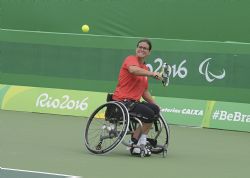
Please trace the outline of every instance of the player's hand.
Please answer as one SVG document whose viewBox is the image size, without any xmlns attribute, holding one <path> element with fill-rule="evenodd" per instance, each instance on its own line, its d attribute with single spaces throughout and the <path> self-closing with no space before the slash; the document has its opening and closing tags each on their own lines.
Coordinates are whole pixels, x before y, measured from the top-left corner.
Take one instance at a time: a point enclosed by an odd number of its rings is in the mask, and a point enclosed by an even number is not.
<svg viewBox="0 0 250 178">
<path fill-rule="evenodd" d="M 154 72 L 153 75 L 154 78 L 161 81 L 163 80 L 162 74 L 158 72 Z"/>
</svg>

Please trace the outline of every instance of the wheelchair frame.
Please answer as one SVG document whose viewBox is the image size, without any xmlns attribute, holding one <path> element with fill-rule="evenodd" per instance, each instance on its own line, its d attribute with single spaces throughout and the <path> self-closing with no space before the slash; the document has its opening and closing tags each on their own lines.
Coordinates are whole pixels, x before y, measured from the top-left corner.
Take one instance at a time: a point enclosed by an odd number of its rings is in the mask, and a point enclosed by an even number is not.
<svg viewBox="0 0 250 178">
<path fill-rule="evenodd" d="M 92 113 L 87 122 L 84 134 L 84 142 L 87 150 L 94 154 L 100 154 L 98 155 L 106 154 L 112 151 L 121 143 L 128 147 L 138 147 L 142 150 L 140 156 L 143 157 L 145 156 L 145 145 L 134 145 L 129 142 L 130 138 L 125 137 L 128 135 L 132 136 L 131 135 L 136 128 L 142 126 L 142 122 L 133 113 L 129 113 L 127 108 L 122 102 L 116 101 L 110 101 L 100 106 Z M 153 125 L 148 135 L 148 142 L 152 148 L 151 152 L 154 154 L 162 153 L 164 158 L 166 156 L 168 148 L 169 142 L 170 131 L 167 122 L 161 114 L 158 119 Z M 165 134 L 161 137 L 160 135 Z"/>
</svg>

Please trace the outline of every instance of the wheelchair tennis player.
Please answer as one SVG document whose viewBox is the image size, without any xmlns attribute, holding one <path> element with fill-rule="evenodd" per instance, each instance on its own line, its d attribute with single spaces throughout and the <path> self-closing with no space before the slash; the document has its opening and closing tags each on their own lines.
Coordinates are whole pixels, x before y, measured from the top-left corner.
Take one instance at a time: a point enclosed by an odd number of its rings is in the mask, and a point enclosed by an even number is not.
<svg viewBox="0 0 250 178">
<path fill-rule="evenodd" d="M 155 102 L 149 91 L 148 86 L 148 77 L 152 77 L 157 80 L 165 82 L 165 86 L 168 81 L 164 81 L 161 73 L 157 72 L 153 72 L 149 71 L 147 66 L 145 62 L 146 58 L 150 55 L 152 47 L 151 42 L 147 39 L 143 39 L 138 42 L 135 52 L 135 55 L 131 55 L 126 57 L 121 67 L 118 79 L 118 83 L 115 90 L 113 95 L 112 100 L 122 102 L 127 108 L 129 112 L 135 113 L 142 123 L 142 127 L 135 130 L 131 137 L 131 141 L 136 145 L 145 145 L 145 156 L 150 156 L 151 152 L 150 147 L 147 147 L 147 135 L 155 120 L 159 117 L 160 109 L 158 105 Z M 138 147 L 131 147 L 130 150 L 131 154 L 134 155 L 140 154 L 141 149 Z M 142 97 L 146 102 L 139 102 Z"/>
</svg>

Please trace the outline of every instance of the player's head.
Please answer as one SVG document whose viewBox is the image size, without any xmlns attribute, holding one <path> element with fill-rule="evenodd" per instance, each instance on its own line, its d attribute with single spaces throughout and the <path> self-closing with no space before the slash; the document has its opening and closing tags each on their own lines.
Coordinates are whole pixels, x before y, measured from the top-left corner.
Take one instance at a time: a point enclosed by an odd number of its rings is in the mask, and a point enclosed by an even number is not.
<svg viewBox="0 0 250 178">
<path fill-rule="evenodd" d="M 146 39 L 141 39 L 143 40 L 138 41 L 136 51 L 136 56 L 141 57 L 139 58 L 144 58 L 148 56 L 149 55 L 152 48 L 152 45 L 150 40 Z"/>
<path fill-rule="evenodd" d="M 152 48 L 152 44 L 150 40 L 148 39 L 142 39 L 138 41 L 137 44 L 137 48 L 141 42 L 147 43 L 148 44 L 148 48 L 150 52 Z"/>
</svg>

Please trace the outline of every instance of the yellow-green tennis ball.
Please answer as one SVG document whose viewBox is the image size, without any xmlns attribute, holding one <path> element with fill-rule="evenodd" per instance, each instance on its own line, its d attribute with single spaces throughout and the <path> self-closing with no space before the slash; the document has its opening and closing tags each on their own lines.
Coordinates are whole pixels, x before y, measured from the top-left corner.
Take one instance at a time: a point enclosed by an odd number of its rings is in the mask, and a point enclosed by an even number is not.
<svg viewBox="0 0 250 178">
<path fill-rule="evenodd" d="M 89 30 L 89 26 L 85 24 L 85 25 L 82 26 L 82 31 L 84 32 L 88 32 Z"/>
</svg>

